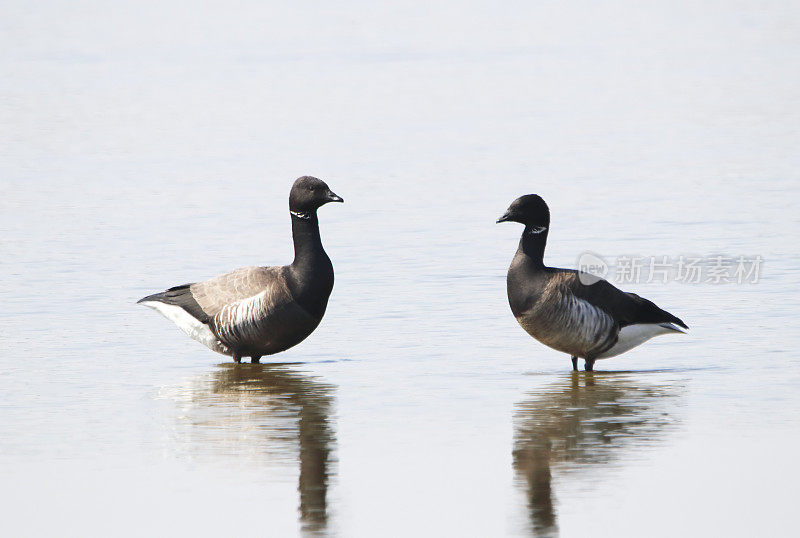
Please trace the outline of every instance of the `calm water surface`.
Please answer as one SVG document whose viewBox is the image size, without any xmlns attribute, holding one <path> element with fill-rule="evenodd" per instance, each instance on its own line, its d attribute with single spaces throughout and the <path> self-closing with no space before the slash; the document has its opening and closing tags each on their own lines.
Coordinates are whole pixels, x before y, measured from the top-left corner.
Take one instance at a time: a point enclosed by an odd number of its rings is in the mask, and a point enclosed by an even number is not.
<svg viewBox="0 0 800 538">
<path fill-rule="evenodd" d="M 654 5 L 617 1 L 602 4 L 487 4 L 299 5 L 293 2 L 185 3 L 4 3 L 0 26 L 0 275 L 0 462 L 3 529 L 14 536 L 160 535 L 335 536 L 791 536 L 798 477 L 800 353 L 798 245 L 800 177 L 800 14 L 794 2 L 671 2 Z M 506 305 L 505 275 L 521 229 L 493 223 L 515 197 L 535 191 L 549 201 L 553 215 L 547 262 L 569 268 L 586 249 L 605 256 L 763 256 L 761 279 L 752 284 L 634 282 L 625 286 L 680 316 L 693 328 L 688 336 L 664 336 L 620 357 L 598 363 L 595 374 L 571 373 L 569 358 L 535 342 L 518 327 Z M 266 364 L 235 366 L 187 338 L 163 318 L 133 303 L 145 294 L 247 265 L 288 263 L 292 258 L 287 200 L 291 180 L 304 173 L 323 177 L 347 203 L 321 209 L 322 236 L 338 278 L 323 323 L 309 339 Z"/>
</svg>

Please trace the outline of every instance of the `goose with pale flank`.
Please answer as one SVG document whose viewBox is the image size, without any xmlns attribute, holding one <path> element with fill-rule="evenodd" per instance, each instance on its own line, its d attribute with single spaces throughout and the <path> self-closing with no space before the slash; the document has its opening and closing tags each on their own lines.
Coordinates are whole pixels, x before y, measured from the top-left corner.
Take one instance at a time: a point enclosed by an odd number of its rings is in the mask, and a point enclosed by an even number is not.
<svg viewBox="0 0 800 538">
<path fill-rule="evenodd" d="M 143 298 L 137 302 L 156 310 L 172 321 L 189 336 L 217 352 L 231 356 L 237 364 L 244 357 L 251 356 L 251 362 L 258 363 L 262 356 L 281 352 L 299 343 L 313 332 L 323 318 L 334 281 L 332 264 L 321 243 L 317 209 L 328 202 L 343 202 L 342 198 L 333 193 L 325 182 L 308 175 L 295 180 L 290 192 L 289 201 L 295 257 L 291 265 L 267 267 L 247 267 L 201 282 L 181 285 Z"/>
<path fill-rule="evenodd" d="M 636 294 L 622 291 L 601 278 L 574 270 L 546 267 L 543 259 L 550 223 L 549 208 L 542 198 L 533 193 L 516 199 L 497 222 L 513 221 L 525 225 L 518 248 L 508 271 L 507 290 L 510 307 L 519 324 L 532 336 L 547 346 L 570 355 L 573 369 L 577 371 L 577 359 L 584 358 L 586 371 L 592 371 L 596 360 L 613 357 L 629 350 L 660 334 L 683 333 L 689 328 L 683 321 Z"/>
</svg>

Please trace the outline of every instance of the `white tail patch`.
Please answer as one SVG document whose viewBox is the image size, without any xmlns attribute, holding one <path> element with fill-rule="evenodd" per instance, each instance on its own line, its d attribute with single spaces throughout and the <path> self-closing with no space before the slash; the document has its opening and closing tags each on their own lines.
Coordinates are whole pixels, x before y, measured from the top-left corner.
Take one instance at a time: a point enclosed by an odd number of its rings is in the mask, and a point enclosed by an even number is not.
<svg viewBox="0 0 800 538">
<path fill-rule="evenodd" d="M 203 344 L 212 350 L 222 354 L 230 355 L 230 351 L 213 333 L 209 327 L 192 316 L 182 308 L 175 305 L 171 305 L 158 301 L 146 301 L 141 304 L 155 310 L 174 323 L 186 334 L 191 338 Z"/>
<path fill-rule="evenodd" d="M 637 346 L 658 335 L 676 332 L 685 333 L 685 331 L 672 323 L 653 323 L 649 324 L 636 324 L 623 327 L 620 331 L 617 343 L 611 348 L 596 358 L 603 359 L 612 357 L 625 352 Z"/>
<path fill-rule="evenodd" d="M 660 326 L 666 329 L 684 334 L 687 334 L 687 330 L 681 327 L 670 322 L 664 322 L 666 323 L 661 323 Z"/>
</svg>

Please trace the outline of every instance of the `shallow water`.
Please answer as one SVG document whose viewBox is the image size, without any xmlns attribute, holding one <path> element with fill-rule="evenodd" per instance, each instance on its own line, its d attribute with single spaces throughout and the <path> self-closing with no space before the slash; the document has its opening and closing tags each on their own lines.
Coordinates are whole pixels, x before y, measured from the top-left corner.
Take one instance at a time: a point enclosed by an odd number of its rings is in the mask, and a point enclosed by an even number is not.
<svg viewBox="0 0 800 538">
<path fill-rule="evenodd" d="M 792 535 L 792 506 L 799 493 L 795 449 L 800 439 L 797 212 L 800 183 L 800 12 L 792 2 L 672 2 L 657 6 L 620 2 L 494 7 L 488 4 L 299 6 L 295 3 L 138 3 L 135 9 L 100 3 L 5 4 L 0 30 L 0 230 L 1 234 L 0 489 L 5 530 L 15 535 L 235 534 L 241 536 L 339 535 L 561 536 Z M 620 357 L 598 362 L 595 374 L 571 373 L 569 358 L 534 342 L 514 321 L 505 299 L 505 275 L 521 229 L 493 222 L 517 195 L 536 191 L 549 202 L 553 216 L 546 261 L 568 268 L 587 250 L 603 255 L 763 257 L 758 283 L 635 282 L 623 285 L 678 315 L 692 328 L 688 335 L 662 336 Z M 145 294 L 247 265 L 288 263 L 292 255 L 286 199 L 292 179 L 305 173 L 323 177 L 347 203 L 321 209 L 322 236 L 338 279 L 324 321 L 308 340 L 262 365 L 233 365 L 185 337 L 165 319 L 133 303 Z"/>
</svg>

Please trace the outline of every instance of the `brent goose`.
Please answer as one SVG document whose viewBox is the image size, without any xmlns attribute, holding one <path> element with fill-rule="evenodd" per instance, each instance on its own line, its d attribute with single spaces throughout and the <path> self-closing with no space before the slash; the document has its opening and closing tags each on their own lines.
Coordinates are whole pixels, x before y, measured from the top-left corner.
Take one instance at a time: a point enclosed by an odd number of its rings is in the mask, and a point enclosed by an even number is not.
<svg viewBox="0 0 800 538">
<path fill-rule="evenodd" d="M 577 371 L 577 358 L 585 358 L 585 369 L 592 372 L 595 360 L 612 357 L 627 351 L 658 335 L 674 332 L 684 333 L 688 326 L 677 317 L 663 310 L 650 301 L 632 293 L 623 292 L 605 280 L 574 270 L 546 267 L 543 258 L 550 222 L 550 213 L 547 205 L 539 195 L 531 194 L 516 199 L 497 222 L 514 221 L 525 225 L 517 251 L 510 266 L 507 277 L 507 290 L 510 307 L 516 319 L 529 334 L 547 346 L 571 355 L 573 369 Z"/>
<path fill-rule="evenodd" d="M 333 266 L 321 243 L 317 209 L 328 202 L 343 202 L 342 198 L 333 193 L 325 182 L 310 176 L 297 178 L 290 190 L 289 200 L 295 256 L 291 265 L 268 267 L 246 267 L 202 282 L 180 285 L 137 301 L 156 310 L 172 321 L 189 336 L 217 352 L 231 356 L 238 364 L 243 356 L 251 356 L 251 362 L 257 363 L 262 356 L 281 352 L 299 343 L 312 333 L 323 317 L 334 282 Z"/>
</svg>

